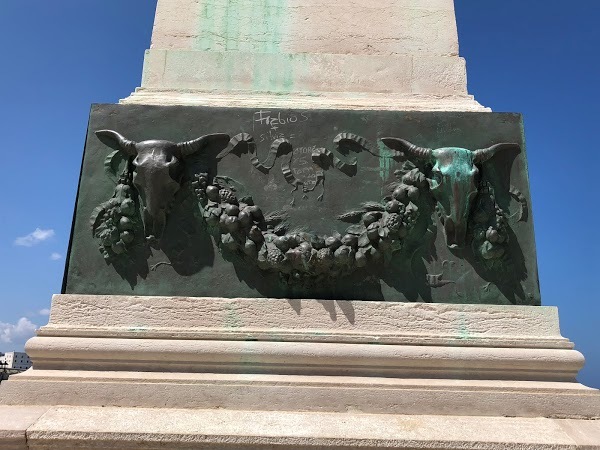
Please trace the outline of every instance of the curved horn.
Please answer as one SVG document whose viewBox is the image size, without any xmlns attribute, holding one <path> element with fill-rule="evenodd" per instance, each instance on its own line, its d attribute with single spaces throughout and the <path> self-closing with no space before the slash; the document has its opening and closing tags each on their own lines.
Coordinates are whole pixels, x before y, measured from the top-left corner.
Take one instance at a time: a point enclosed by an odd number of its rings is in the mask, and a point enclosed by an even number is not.
<svg viewBox="0 0 600 450">
<path fill-rule="evenodd" d="M 427 148 L 419 147 L 403 139 L 387 137 L 381 139 L 384 144 L 388 147 L 392 149 L 403 153 L 408 156 L 412 156 L 419 159 L 426 160 L 431 160 L 433 149 Z"/>
<path fill-rule="evenodd" d="M 182 156 L 189 156 L 199 151 L 204 148 L 209 144 L 216 141 L 222 140 L 226 146 L 229 141 L 231 136 L 221 133 L 211 134 L 203 136 L 193 140 L 179 143 L 177 145 L 181 152 Z"/>
<path fill-rule="evenodd" d="M 129 156 L 137 156 L 136 142 L 127 139 L 117 132 L 112 130 L 100 130 L 95 132 L 96 135 L 101 142 L 110 147 L 116 150 L 122 151 Z"/>
<path fill-rule="evenodd" d="M 474 150 L 474 163 L 478 164 L 485 162 L 494 156 L 497 152 L 505 150 L 514 149 L 520 149 L 520 145 L 516 143 L 499 143 L 484 149 Z"/>
</svg>

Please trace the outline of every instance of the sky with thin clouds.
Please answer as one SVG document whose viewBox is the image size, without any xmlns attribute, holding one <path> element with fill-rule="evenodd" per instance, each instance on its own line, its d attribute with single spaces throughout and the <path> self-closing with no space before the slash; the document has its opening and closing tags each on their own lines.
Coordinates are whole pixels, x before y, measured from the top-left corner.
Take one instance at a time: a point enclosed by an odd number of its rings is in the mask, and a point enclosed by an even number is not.
<svg viewBox="0 0 600 450">
<path fill-rule="evenodd" d="M 38 228 L 37 227 L 34 231 L 24 236 L 17 237 L 13 243 L 18 246 L 31 247 L 35 245 L 39 244 L 52 238 L 55 234 L 54 230 L 50 229 L 46 230 Z"/>
<path fill-rule="evenodd" d="M 60 292 L 89 111 L 91 103 L 114 103 L 130 94 L 140 83 L 144 52 L 149 46 L 156 0 L 31 0 L 3 0 L 0 4 L 0 36 L 5 64 L 0 72 L 0 122 L 2 129 L 2 219 L 0 223 L 0 351 L 20 350 L 35 328 L 47 323 L 51 294 Z M 579 380 L 600 388 L 600 293 L 595 278 L 600 272 L 597 230 L 600 216 L 597 170 L 600 164 L 597 142 L 600 66 L 598 51 L 600 44 L 600 1 L 591 0 L 566 3 L 562 0 L 527 1 L 521 0 L 455 0 L 462 57 L 466 58 L 470 91 L 480 103 L 497 111 L 522 112 L 524 118 L 543 305 L 559 306 L 562 334 L 571 339 L 588 359 Z"/>
</svg>

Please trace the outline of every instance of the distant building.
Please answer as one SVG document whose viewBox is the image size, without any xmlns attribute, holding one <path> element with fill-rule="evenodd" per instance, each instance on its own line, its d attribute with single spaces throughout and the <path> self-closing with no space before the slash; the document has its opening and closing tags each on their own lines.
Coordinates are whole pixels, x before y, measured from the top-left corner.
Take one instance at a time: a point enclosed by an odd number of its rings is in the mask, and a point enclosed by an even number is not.
<svg viewBox="0 0 600 450">
<path fill-rule="evenodd" d="M 13 369 L 23 371 L 28 369 L 32 366 L 32 362 L 26 353 L 22 352 L 8 352 L 4 354 L 0 354 L 0 369 L 3 367 L 7 369 Z"/>
</svg>

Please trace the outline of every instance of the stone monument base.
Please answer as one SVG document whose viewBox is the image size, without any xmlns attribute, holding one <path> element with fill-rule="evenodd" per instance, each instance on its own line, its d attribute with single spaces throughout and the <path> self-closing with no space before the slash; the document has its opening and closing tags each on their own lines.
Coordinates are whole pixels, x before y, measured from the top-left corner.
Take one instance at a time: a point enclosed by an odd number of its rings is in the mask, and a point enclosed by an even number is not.
<svg viewBox="0 0 600 450">
<path fill-rule="evenodd" d="M 171 89 L 163 88 L 139 87 L 129 97 L 119 100 L 122 105 L 146 105 L 163 106 L 178 105 L 187 106 L 269 108 L 323 110 L 330 109 L 345 110 L 406 111 L 483 112 L 490 112 L 491 110 L 480 105 L 471 95 L 441 94 L 409 94 L 377 92 L 366 95 L 360 92 L 339 92 L 299 93 L 280 95 L 266 92 L 259 93 L 242 90 L 238 91 L 215 91 L 187 88 Z"/>
<path fill-rule="evenodd" d="M 573 349 L 573 344 L 559 334 L 557 308 L 545 307 L 308 300 L 58 295 L 53 298 L 50 322 L 26 345 L 35 367 L 0 386 L 0 448 L 58 449 L 79 448 L 309 449 L 391 448 L 414 449 L 600 449 L 600 392 L 577 383 L 574 378 L 583 364 L 583 356 Z"/>
</svg>

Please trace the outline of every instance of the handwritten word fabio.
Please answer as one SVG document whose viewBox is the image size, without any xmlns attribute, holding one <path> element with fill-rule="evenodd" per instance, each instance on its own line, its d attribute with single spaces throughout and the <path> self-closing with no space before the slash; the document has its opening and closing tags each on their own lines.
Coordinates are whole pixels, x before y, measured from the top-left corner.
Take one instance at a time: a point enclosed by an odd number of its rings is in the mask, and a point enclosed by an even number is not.
<svg viewBox="0 0 600 450">
<path fill-rule="evenodd" d="M 309 116 L 305 113 L 298 113 L 300 114 L 293 113 L 285 114 L 281 112 L 276 113 L 266 110 L 260 110 L 254 113 L 253 126 L 260 125 L 269 127 L 274 130 L 275 130 L 282 126 L 309 121 Z"/>
</svg>

